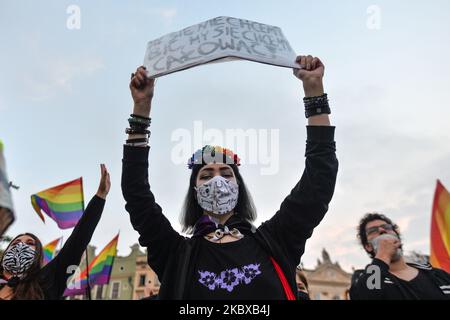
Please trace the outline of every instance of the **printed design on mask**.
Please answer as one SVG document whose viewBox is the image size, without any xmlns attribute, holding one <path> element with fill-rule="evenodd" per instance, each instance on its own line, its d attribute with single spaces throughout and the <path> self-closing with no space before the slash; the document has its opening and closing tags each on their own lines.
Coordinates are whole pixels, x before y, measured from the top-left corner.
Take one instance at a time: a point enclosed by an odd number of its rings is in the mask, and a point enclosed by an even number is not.
<svg viewBox="0 0 450 320">
<path fill-rule="evenodd" d="M 226 179 L 221 176 L 216 176 L 210 180 L 200 186 L 196 187 L 197 195 L 197 199 L 200 206 L 205 210 L 211 212 L 215 214 L 224 214 L 234 209 L 237 203 L 238 197 L 238 185 L 232 181 Z"/>
<path fill-rule="evenodd" d="M 2 263 L 4 269 L 15 276 L 22 277 L 26 271 L 30 268 L 34 261 L 36 256 L 36 253 L 34 249 L 28 245 L 21 242 L 17 242 L 19 243 L 13 245 L 5 252 Z"/>
<path fill-rule="evenodd" d="M 260 268 L 260 264 L 250 264 L 239 268 L 234 268 L 223 271 L 218 276 L 216 273 L 208 271 L 198 271 L 200 275 L 199 280 L 200 283 L 208 288 L 209 290 L 214 291 L 218 289 L 224 289 L 228 291 L 228 292 L 232 292 L 234 288 L 240 284 L 250 284 L 257 276 L 261 274 Z"/>
</svg>

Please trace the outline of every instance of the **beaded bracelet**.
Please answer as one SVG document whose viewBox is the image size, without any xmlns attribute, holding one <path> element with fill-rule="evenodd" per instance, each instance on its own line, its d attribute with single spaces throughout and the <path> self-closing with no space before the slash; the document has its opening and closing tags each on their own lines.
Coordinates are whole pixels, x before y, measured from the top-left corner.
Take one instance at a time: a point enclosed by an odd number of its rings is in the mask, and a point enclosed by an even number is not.
<svg viewBox="0 0 450 320">
<path fill-rule="evenodd" d="M 124 144 L 127 146 L 138 147 L 147 147 L 148 145 L 149 144 L 145 142 L 141 142 L 139 143 L 128 143 Z"/>
<path fill-rule="evenodd" d="M 137 118 L 150 121 L 151 123 L 151 119 L 150 117 L 146 117 L 139 115 L 134 114 L 130 114 L 130 117 L 135 118 Z"/>
<path fill-rule="evenodd" d="M 304 101 L 305 107 L 307 105 L 319 103 L 328 102 L 328 97 L 326 93 L 323 94 L 319 96 L 308 97 L 304 97 L 303 99 L 303 103 Z"/>
<path fill-rule="evenodd" d="M 138 147 L 144 147 L 148 146 L 149 139 L 147 138 L 134 138 L 132 139 L 127 139 L 125 145 L 129 146 Z"/>
<path fill-rule="evenodd" d="M 127 139 L 126 141 L 127 145 L 129 143 L 144 143 L 142 142 L 148 143 L 149 141 L 149 139 L 147 138 L 135 138 L 133 139 Z"/>
<path fill-rule="evenodd" d="M 129 128 L 133 130 L 140 131 L 144 131 L 148 129 L 149 127 L 145 125 L 133 123 L 130 123 L 130 124 Z"/>
<path fill-rule="evenodd" d="M 147 130 L 151 123 L 151 118 L 146 117 L 134 114 L 130 114 L 130 118 L 128 120 L 130 127 L 125 129 L 125 133 L 130 135 L 135 134 L 144 134 L 148 136 L 145 138 L 134 138 L 126 140 L 126 145 L 136 147 L 144 147 L 148 146 L 149 139 L 151 132 Z"/>
<path fill-rule="evenodd" d="M 149 127 L 151 123 L 151 120 L 147 120 L 140 118 L 132 117 L 128 119 L 129 124 L 131 125 L 135 124 L 137 125 Z"/>
<path fill-rule="evenodd" d="M 126 128 L 125 133 L 128 134 L 143 134 L 150 135 L 150 131 L 145 129 L 137 128 Z"/>
<path fill-rule="evenodd" d="M 323 114 L 330 114 L 331 110 L 329 106 L 327 94 L 325 92 L 324 94 L 320 96 L 310 97 L 306 97 L 303 99 L 305 107 L 305 117 L 308 118 L 312 116 Z"/>
<path fill-rule="evenodd" d="M 315 108 L 310 108 L 305 110 L 305 117 L 308 118 L 312 116 L 323 114 L 329 114 L 331 113 L 331 109 L 328 107 L 317 107 Z"/>
</svg>

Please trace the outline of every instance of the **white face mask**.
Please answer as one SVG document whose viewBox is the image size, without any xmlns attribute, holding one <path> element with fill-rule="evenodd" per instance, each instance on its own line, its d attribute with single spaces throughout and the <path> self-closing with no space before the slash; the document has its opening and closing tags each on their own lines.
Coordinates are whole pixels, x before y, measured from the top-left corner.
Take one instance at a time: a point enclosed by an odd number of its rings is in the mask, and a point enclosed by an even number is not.
<svg viewBox="0 0 450 320">
<path fill-rule="evenodd" d="M 375 254 L 377 253 L 379 244 L 379 241 L 383 239 L 394 239 L 398 240 L 400 239 L 396 236 L 391 234 L 383 234 L 369 241 L 373 248 L 374 248 Z M 396 253 L 395 254 L 392 258 L 392 261 L 397 261 L 403 254 L 403 252 L 401 248 L 398 248 Z"/>
<path fill-rule="evenodd" d="M 234 209 L 237 203 L 239 191 L 238 186 L 235 182 L 228 180 L 221 176 L 216 176 L 198 187 L 194 187 L 197 192 L 197 200 L 199 204 L 204 210 L 218 215 L 222 215 L 229 212 Z"/>
</svg>

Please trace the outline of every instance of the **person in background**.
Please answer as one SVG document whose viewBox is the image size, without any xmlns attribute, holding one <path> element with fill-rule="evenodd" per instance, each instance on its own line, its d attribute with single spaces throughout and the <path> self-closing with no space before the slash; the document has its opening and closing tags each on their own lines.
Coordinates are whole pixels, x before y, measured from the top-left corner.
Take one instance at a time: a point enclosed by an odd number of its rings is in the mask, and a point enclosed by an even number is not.
<svg viewBox="0 0 450 320">
<path fill-rule="evenodd" d="M 309 289 L 308 282 L 305 274 L 300 265 L 296 267 L 296 274 L 297 292 L 297 296 L 298 300 L 310 300 Z"/>
<path fill-rule="evenodd" d="M 106 198 L 110 189 L 110 177 L 106 167 L 102 163 L 100 183 L 96 195 L 92 198 L 70 236 L 56 257 L 42 268 L 43 258 L 43 250 L 41 241 L 33 233 L 24 233 L 17 236 L 11 241 L 0 259 L 0 300 L 54 300 L 61 299 L 66 288 L 68 278 L 72 275 L 68 270 L 68 266 L 75 266 L 79 265 L 82 255 L 91 239 L 102 214 Z"/>
<path fill-rule="evenodd" d="M 450 300 L 450 274 L 443 270 L 434 268 L 428 264 L 424 265 L 406 262 L 403 255 L 403 244 L 398 226 L 383 214 L 375 213 L 368 213 L 361 220 L 358 227 L 358 237 L 364 250 L 373 260 L 364 271 L 355 272 L 350 290 L 350 299 L 355 300 L 371 299 L 384 300 Z"/>
</svg>

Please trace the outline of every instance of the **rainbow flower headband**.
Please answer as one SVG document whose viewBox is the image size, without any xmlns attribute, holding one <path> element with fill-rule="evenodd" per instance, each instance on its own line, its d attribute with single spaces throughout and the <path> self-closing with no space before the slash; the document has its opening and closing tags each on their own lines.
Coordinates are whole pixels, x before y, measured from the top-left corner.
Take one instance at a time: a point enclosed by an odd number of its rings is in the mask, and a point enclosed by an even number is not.
<svg viewBox="0 0 450 320">
<path fill-rule="evenodd" d="M 207 145 L 202 148 L 203 149 L 198 149 L 192 156 L 188 161 L 187 165 L 190 170 L 196 164 L 223 163 L 228 164 L 235 164 L 236 166 L 240 166 L 240 159 L 237 154 L 233 153 L 230 149 L 222 148 L 224 147 Z"/>
</svg>

